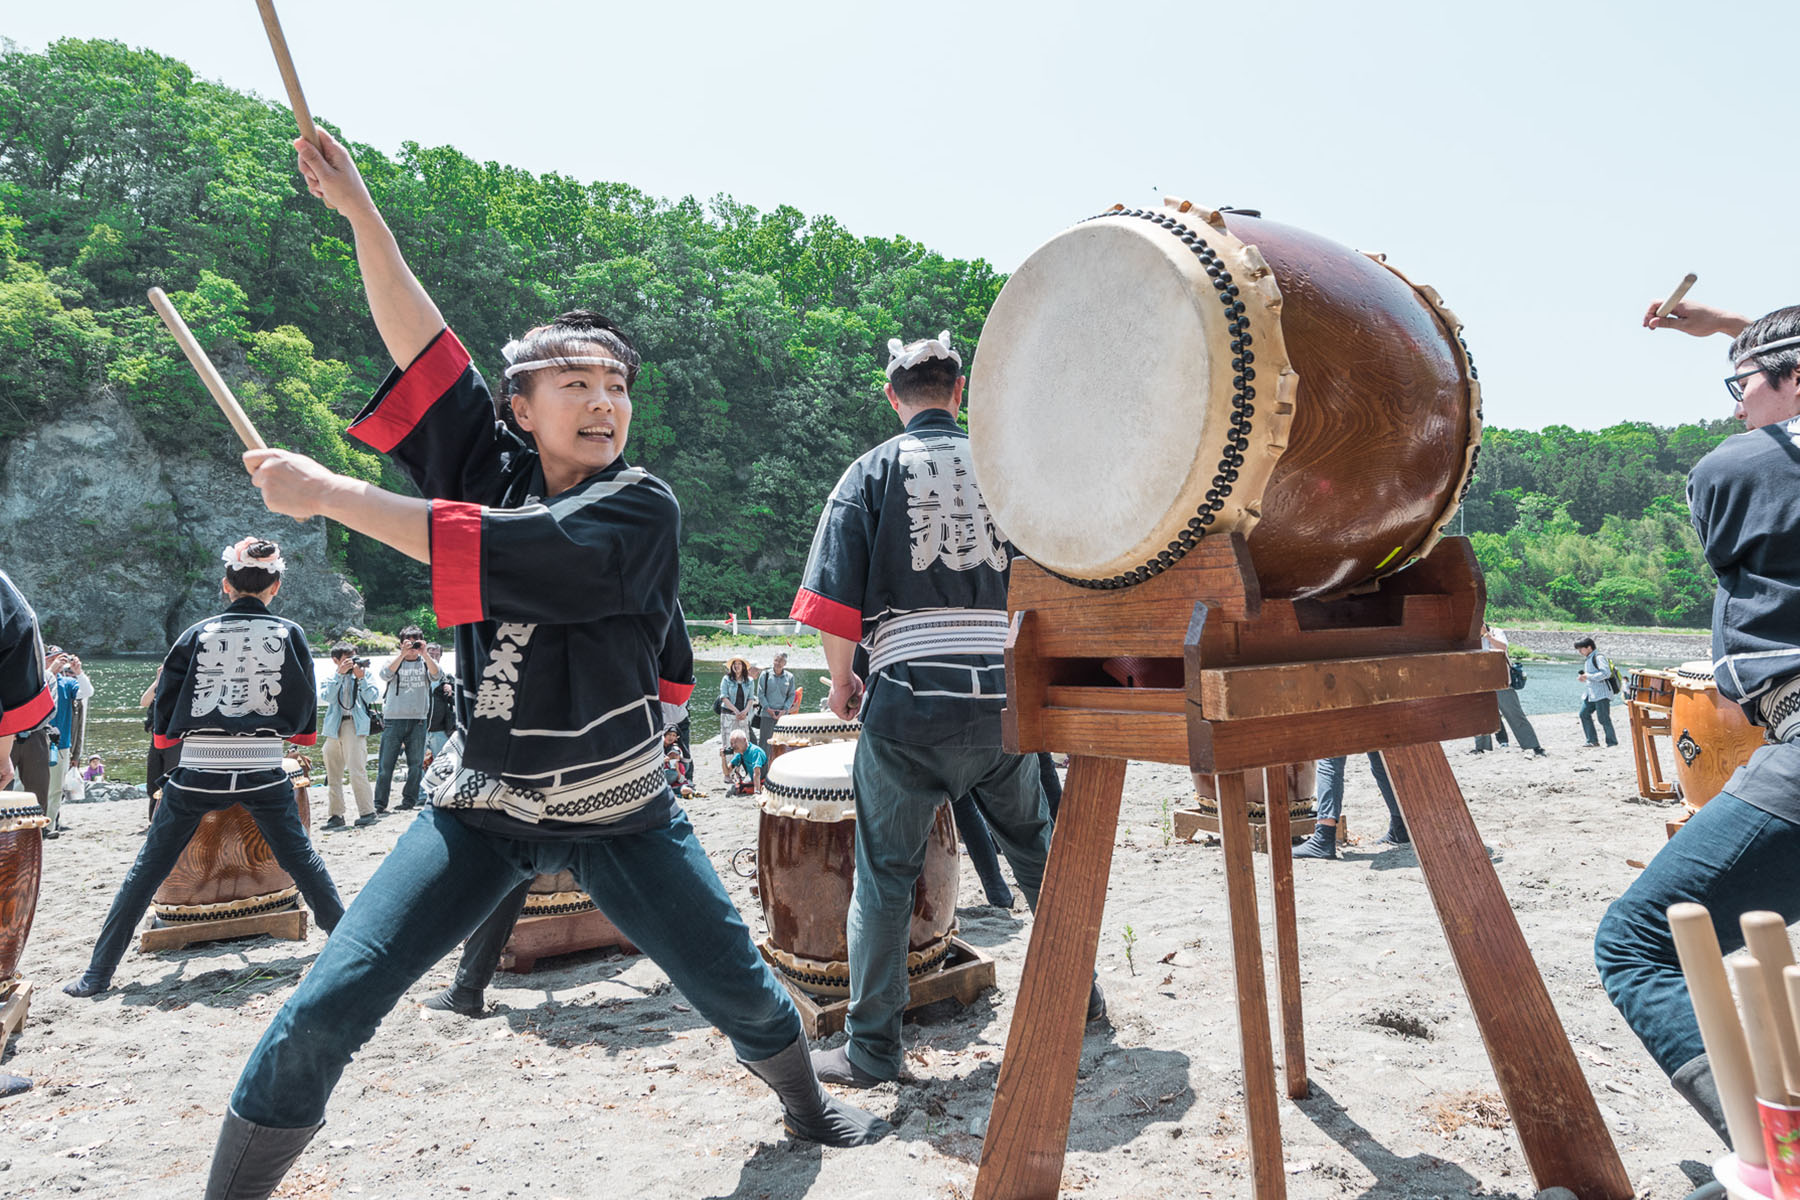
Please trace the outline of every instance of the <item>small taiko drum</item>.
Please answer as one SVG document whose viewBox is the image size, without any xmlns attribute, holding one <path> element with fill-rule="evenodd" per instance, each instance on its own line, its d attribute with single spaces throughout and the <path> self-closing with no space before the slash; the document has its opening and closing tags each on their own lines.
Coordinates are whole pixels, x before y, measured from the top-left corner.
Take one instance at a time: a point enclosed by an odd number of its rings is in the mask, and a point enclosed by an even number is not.
<svg viewBox="0 0 1800 1200">
<path fill-rule="evenodd" d="M 1286 765 L 1287 785 L 1290 796 L 1288 814 L 1289 820 L 1306 820 L 1314 818 L 1317 804 L 1316 765 L 1313 761 Z M 1267 817 L 1267 802 L 1264 771 L 1250 772 L 1246 784 L 1246 799 L 1250 822 L 1254 824 L 1266 823 Z M 1217 818 L 1218 812 L 1216 776 L 1196 771 L 1194 778 L 1196 789 L 1196 805 L 1202 813 Z"/>
<path fill-rule="evenodd" d="M 580 887 L 571 871 L 564 871 L 559 873 L 538 875 L 530 886 L 521 919 L 576 914 L 594 910 L 596 906 L 590 897 Z"/>
<path fill-rule="evenodd" d="M 775 969 L 806 991 L 823 996 L 849 995 L 847 922 L 854 876 L 856 827 L 851 765 L 857 747 L 852 741 L 795 749 L 770 766 L 760 813 L 757 857 L 759 892 L 768 934 L 764 948 Z M 908 943 L 907 968 L 910 979 L 937 970 L 950 950 L 954 932 L 959 863 L 955 826 L 947 803 L 939 807 L 926 848 L 924 864 L 916 886 Z"/>
<path fill-rule="evenodd" d="M 42 831 L 49 821 L 32 793 L 16 790 L 0 791 L 0 999 L 10 994 L 19 984 L 19 967 L 34 918 L 42 877 Z"/>
<path fill-rule="evenodd" d="M 1674 768 L 1681 787 L 1683 806 L 1692 814 L 1721 792 L 1732 775 L 1764 742 L 1764 730 L 1751 724 L 1736 703 L 1722 697 L 1717 688 L 1710 660 L 1683 663 L 1674 673 L 1670 720 L 1670 730 L 1677 756 Z"/>
<path fill-rule="evenodd" d="M 854 742 L 860 736 L 861 722 L 856 720 L 847 721 L 830 712 L 792 713 L 779 718 L 769 744 L 769 755 L 771 762 L 782 754 L 793 749 L 845 741 Z"/>
<path fill-rule="evenodd" d="M 1096 588 L 1126 587 L 1163 572 L 1208 535 L 1245 534 L 1263 596 L 1292 598 L 1339 594 L 1403 568 L 1437 544 L 1471 478 L 1481 430 L 1479 388 L 1455 317 L 1428 287 L 1416 286 L 1385 261 L 1249 212 L 1211 211 L 1170 199 L 1151 209 L 1114 208 L 1053 236 L 1014 271 L 989 312 L 971 373 L 970 454 L 994 522 L 1027 557 L 1071 583 Z M 1080 463 L 1092 486 L 1071 486 L 1068 466 Z"/>
<path fill-rule="evenodd" d="M 1626 694 L 1628 703 L 1664 710 L 1671 708 L 1675 691 L 1675 672 L 1647 668 L 1630 672 Z"/>
<path fill-rule="evenodd" d="M 165 923 L 184 923 L 249 916 L 285 911 L 298 905 L 298 890 L 290 875 L 280 867 L 250 814 L 241 804 L 205 816 L 166 880 L 153 895 L 152 910 Z M 308 789 L 300 784 L 305 777 L 297 761 L 287 757 L 282 764 L 294 782 L 300 825 L 310 828 Z"/>
</svg>

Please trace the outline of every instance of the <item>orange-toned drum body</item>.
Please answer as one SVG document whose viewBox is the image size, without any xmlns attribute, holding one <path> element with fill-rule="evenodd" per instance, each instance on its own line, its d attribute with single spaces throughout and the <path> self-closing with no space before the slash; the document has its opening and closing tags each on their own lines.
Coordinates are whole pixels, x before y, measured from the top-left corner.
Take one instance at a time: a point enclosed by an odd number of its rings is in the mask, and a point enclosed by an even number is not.
<svg viewBox="0 0 1800 1200">
<path fill-rule="evenodd" d="M 1686 663 L 1674 674 L 1670 726 L 1676 752 L 1675 770 L 1681 787 L 1683 803 L 1691 814 L 1721 792 L 1732 774 L 1764 743 L 1764 730 L 1750 724 L 1737 704 L 1720 696 L 1708 661 Z"/>
<path fill-rule="evenodd" d="M 6 995 L 17 972 L 32 925 L 42 877 L 42 830 L 48 822 L 33 794 L 20 791 L 0 792 L 0 996 Z"/>
<path fill-rule="evenodd" d="M 844 774 L 822 801 L 815 796 L 821 789 L 797 787 L 784 796 L 780 773 L 771 772 L 760 816 L 757 857 L 759 893 L 775 969 L 811 993 L 833 996 L 848 995 L 847 922 L 854 876 L 856 823 L 849 788 L 847 746 L 835 745 L 796 750 L 784 762 L 838 755 Z M 955 828 L 948 803 L 937 811 L 915 895 L 908 944 L 908 973 L 918 976 L 938 967 L 947 953 L 953 932 L 960 862 Z"/>
<path fill-rule="evenodd" d="M 239 804 L 205 816 L 173 870 L 153 896 L 153 911 L 164 922 L 188 922 L 277 912 L 296 906 L 299 892 L 291 877 L 278 864 L 248 811 Z M 296 799 L 301 826 L 311 828 L 307 786 L 296 786 Z"/>
</svg>

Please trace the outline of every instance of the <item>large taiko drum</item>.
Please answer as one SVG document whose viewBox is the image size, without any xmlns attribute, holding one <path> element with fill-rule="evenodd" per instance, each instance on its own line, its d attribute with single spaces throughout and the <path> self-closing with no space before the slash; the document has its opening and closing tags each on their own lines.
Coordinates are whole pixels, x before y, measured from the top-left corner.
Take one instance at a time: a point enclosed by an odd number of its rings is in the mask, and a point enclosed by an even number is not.
<svg viewBox="0 0 1800 1200">
<path fill-rule="evenodd" d="M 42 878 L 42 831 L 49 821 L 32 793 L 16 790 L 0 791 L 0 999 L 11 993 L 18 982 L 19 966 L 32 925 Z"/>
<path fill-rule="evenodd" d="M 1733 774 L 1764 742 L 1764 730 L 1751 724 L 1736 703 L 1722 697 L 1718 692 L 1710 660 L 1683 663 L 1675 672 L 1670 713 L 1670 731 L 1676 752 L 1675 771 L 1681 787 L 1683 805 L 1691 814 L 1718 795 Z"/>
<path fill-rule="evenodd" d="M 1675 692 L 1675 672 L 1644 668 L 1630 672 L 1625 697 L 1628 703 L 1639 705 L 1649 708 L 1664 710 L 1671 708 Z"/>
<path fill-rule="evenodd" d="M 1431 289 L 1416 286 L 1384 261 L 1247 212 L 1214 212 L 1172 200 L 1148 210 L 1116 208 L 1052 236 L 1013 273 L 989 312 L 972 371 L 970 421 L 972 461 L 995 524 L 1032 560 L 1073 583 L 1098 588 L 1126 587 L 1164 571 L 1207 535 L 1243 532 L 1265 596 L 1291 598 L 1341 593 L 1408 565 L 1435 546 L 1468 484 L 1481 435 L 1479 388 L 1455 318 Z"/>
<path fill-rule="evenodd" d="M 239 804 L 206 815 L 166 880 L 153 895 L 153 912 L 164 923 L 183 923 L 248 916 L 285 911 L 298 905 L 298 890 L 291 877 L 279 865 L 248 811 Z M 300 784 L 306 777 L 296 759 L 283 759 L 284 768 L 295 781 L 299 820 L 302 826 L 310 828 L 308 788 Z"/>
<path fill-rule="evenodd" d="M 847 923 L 854 874 L 856 825 L 851 770 L 856 743 L 842 742 L 794 750 L 771 764 L 760 809 L 757 861 L 760 898 L 768 934 L 765 947 L 775 969 L 807 991 L 824 997 L 849 994 Z M 938 809 L 915 894 L 906 958 L 909 979 L 937 970 L 948 953 L 954 932 L 959 863 L 955 826 L 947 803 Z"/>
<path fill-rule="evenodd" d="M 857 740 L 860 735 L 861 723 L 855 719 L 847 721 L 830 712 L 790 713 L 778 719 L 768 749 L 771 762 L 787 751 L 809 746 Z"/>
</svg>

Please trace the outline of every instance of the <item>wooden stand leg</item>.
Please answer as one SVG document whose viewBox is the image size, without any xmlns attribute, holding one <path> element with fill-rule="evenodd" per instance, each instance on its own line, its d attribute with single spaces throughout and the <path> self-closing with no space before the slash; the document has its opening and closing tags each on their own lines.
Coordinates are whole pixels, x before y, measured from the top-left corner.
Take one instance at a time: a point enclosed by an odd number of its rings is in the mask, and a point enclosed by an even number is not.
<svg viewBox="0 0 1800 1200">
<path fill-rule="evenodd" d="M 1429 889 L 1498 1082 L 1538 1188 L 1566 1187 L 1585 1200 L 1631 1200 L 1633 1189 L 1485 849 L 1440 744 L 1434 742 L 1384 751 L 1385 763 Z"/>
<path fill-rule="evenodd" d="M 1283 1073 L 1286 1096 L 1297 1101 L 1309 1093 L 1306 1061 L 1292 853 L 1290 847 L 1274 839 L 1268 850 L 1271 869 L 1271 897 L 1275 926 L 1275 954 L 1278 979 L 1278 993 L 1283 1036 Z M 1271 815 L 1287 811 L 1292 799 L 1286 767 L 1265 770 L 1266 811 Z"/>
<path fill-rule="evenodd" d="M 1232 943 L 1247 1129 L 1250 1146 L 1252 1195 L 1257 1200 L 1284 1200 L 1286 1194 L 1270 1026 L 1244 774 L 1228 773 L 1217 776 L 1222 845 Z"/>
<path fill-rule="evenodd" d="M 1046 1200 L 1059 1194 L 1091 978 L 1097 948 L 1126 766 L 1125 760 L 1076 755 L 1072 758 L 997 1086 L 975 1190 L 976 1200 Z"/>
</svg>

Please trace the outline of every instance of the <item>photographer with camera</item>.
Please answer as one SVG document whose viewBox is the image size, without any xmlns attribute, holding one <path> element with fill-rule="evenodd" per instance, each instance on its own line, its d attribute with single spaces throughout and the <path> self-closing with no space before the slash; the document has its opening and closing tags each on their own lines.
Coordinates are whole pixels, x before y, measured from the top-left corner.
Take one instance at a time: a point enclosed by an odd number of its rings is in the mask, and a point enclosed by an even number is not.
<svg viewBox="0 0 1800 1200">
<path fill-rule="evenodd" d="M 94 687 L 77 656 L 64 652 L 60 647 L 52 646 L 46 650 L 45 672 L 50 677 L 55 706 L 48 729 L 48 772 L 45 796 L 39 798 L 52 824 L 42 832 L 46 840 L 59 837 L 64 828 L 59 816 L 63 798 L 64 773 L 69 767 L 75 732 L 75 704 L 93 697 Z"/>
<path fill-rule="evenodd" d="M 384 721 L 375 794 L 376 812 L 387 811 L 395 764 L 403 749 L 409 766 L 399 809 L 415 809 L 419 800 L 432 689 L 444 681 L 444 674 L 435 661 L 424 653 L 426 644 L 422 629 L 410 624 L 400 632 L 400 649 L 378 673 L 386 687 L 383 709 Z"/>
<path fill-rule="evenodd" d="M 368 826 L 376 822 L 374 799 L 367 771 L 367 741 L 371 726 L 371 710 L 381 693 L 366 677 L 372 660 L 357 656 L 355 648 L 345 641 L 332 645 L 330 654 L 337 671 L 325 684 L 326 713 L 321 728 L 324 735 L 323 755 L 328 784 L 328 816 L 324 829 L 345 829 L 344 782 L 346 770 L 358 815 L 355 825 Z"/>
</svg>

